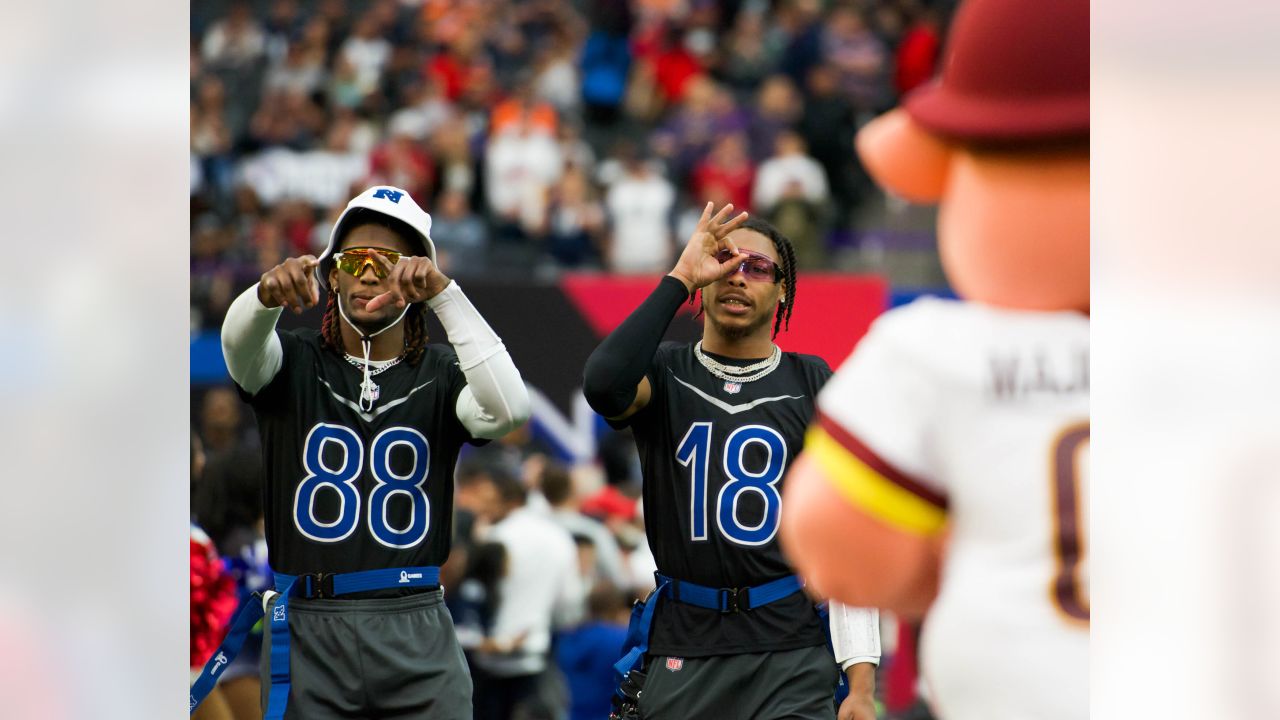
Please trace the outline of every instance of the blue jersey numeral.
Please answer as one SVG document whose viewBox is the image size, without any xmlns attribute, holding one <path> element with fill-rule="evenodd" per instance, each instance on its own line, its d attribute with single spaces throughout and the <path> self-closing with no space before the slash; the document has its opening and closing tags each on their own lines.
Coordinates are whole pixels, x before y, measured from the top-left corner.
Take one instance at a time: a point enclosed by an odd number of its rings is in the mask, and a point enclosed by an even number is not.
<svg viewBox="0 0 1280 720">
<path fill-rule="evenodd" d="M 403 427 L 394 427 L 383 431 L 373 440 L 371 456 L 371 469 L 378 484 L 370 495 L 368 519 L 370 529 L 377 542 L 392 548 L 407 548 L 418 544 L 425 536 L 428 528 L 430 504 L 423 487 L 428 474 L 429 448 L 426 438 L 416 430 Z M 410 521 L 404 529 L 393 529 L 388 522 L 386 512 L 389 499 L 399 492 L 411 500 Z M 409 473 L 404 476 L 394 475 L 388 464 L 391 449 L 401 444 L 413 453 L 414 462 Z"/>
<path fill-rule="evenodd" d="M 309 433 L 303 447 L 303 466 L 307 473 L 295 492 L 294 513 L 295 526 L 302 535 L 318 542 L 336 542 L 346 539 L 354 532 L 361 516 L 361 497 L 354 484 L 359 477 L 364 464 L 364 446 L 356 432 L 346 426 L 318 423 Z M 400 549 L 416 546 L 426 537 L 429 527 L 430 503 L 424 487 L 429 472 L 430 444 L 419 431 L 405 427 L 393 427 L 380 432 L 370 447 L 370 468 L 377 485 L 370 494 L 367 517 L 369 529 L 374 538 L 384 546 Z M 387 516 L 388 503 L 397 493 L 406 496 L 411 504 L 410 520 L 405 527 L 392 528 Z M 320 491 L 339 493 L 338 517 L 331 522 L 322 522 L 315 517 L 315 500 Z M 397 475 L 390 469 L 390 455 L 395 448 L 412 453 L 411 469 L 406 475 Z M 328 467 L 322 460 L 324 445 L 328 442 L 338 443 L 343 449 L 341 466 L 337 468 Z"/>
<path fill-rule="evenodd" d="M 788 451 L 784 439 L 775 429 L 761 425 L 747 425 L 732 432 L 725 444 L 722 465 L 727 481 L 718 493 L 716 500 L 716 517 L 721 536 L 739 545 L 754 546 L 766 544 L 776 536 L 780 514 L 781 498 L 776 485 L 781 478 L 786 465 Z M 675 459 L 683 466 L 691 468 L 691 539 L 704 542 L 708 537 L 706 504 L 708 467 L 712 436 L 712 422 L 697 422 L 690 427 L 678 446 Z M 738 517 L 738 506 L 743 493 L 757 493 L 765 502 L 765 510 L 759 523 L 753 526 L 743 524 Z M 745 451 L 752 443 L 764 446 L 765 458 L 764 468 L 746 468 Z"/>
</svg>

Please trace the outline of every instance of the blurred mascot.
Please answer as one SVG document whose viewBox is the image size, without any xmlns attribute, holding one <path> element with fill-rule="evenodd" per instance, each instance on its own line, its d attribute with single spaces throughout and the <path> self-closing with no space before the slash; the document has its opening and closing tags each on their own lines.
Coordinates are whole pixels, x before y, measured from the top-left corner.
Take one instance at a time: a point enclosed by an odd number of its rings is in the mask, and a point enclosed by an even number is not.
<svg viewBox="0 0 1280 720">
<path fill-rule="evenodd" d="M 907 96 L 903 105 L 865 126 L 856 137 L 857 152 L 878 184 L 914 202 L 939 203 L 938 242 L 944 269 L 961 302 L 924 298 L 882 315 L 823 391 L 803 454 L 786 480 L 781 533 L 789 555 L 815 591 L 852 605 L 886 608 L 908 619 L 924 617 L 920 662 L 933 712 L 946 720 L 1067 719 L 1088 718 L 1089 198 L 1089 9 L 1086 1 L 967 0 L 955 14 L 940 78 Z"/>
</svg>

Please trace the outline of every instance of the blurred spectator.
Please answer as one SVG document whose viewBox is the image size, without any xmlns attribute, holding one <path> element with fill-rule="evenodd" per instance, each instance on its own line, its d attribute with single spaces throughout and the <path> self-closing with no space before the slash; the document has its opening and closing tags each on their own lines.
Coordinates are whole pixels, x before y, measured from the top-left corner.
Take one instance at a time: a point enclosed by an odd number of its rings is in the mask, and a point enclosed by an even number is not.
<svg viewBox="0 0 1280 720">
<path fill-rule="evenodd" d="M 531 134 L 536 134 L 554 137 L 558 120 L 555 107 L 545 100 L 535 96 L 532 83 L 528 76 L 522 76 L 509 97 L 493 107 L 489 122 L 490 133 L 496 136 L 511 132 L 519 133 L 526 129 Z"/>
<path fill-rule="evenodd" d="M 803 137 L 795 131 L 788 130 L 778 134 L 774 154 L 761 165 L 756 176 L 753 191 L 753 206 L 758 212 L 768 215 L 782 199 L 799 198 L 815 205 L 826 204 L 830 196 L 826 175 L 821 165 L 807 154 Z"/>
<path fill-rule="evenodd" d="M 424 141 L 430 137 L 447 122 L 454 118 L 456 112 L 453 105 L 444 95 L 440 84 L 431 75 L 408 86 L 404 89 L 404 106 L 397 110 L 390 116 L 389 125 L 419 141 Z"/>
<path fill-rule="evenodd" d="M 273 63 L 279 62 L 286 54 L 292 38 L 296 37 L 303 28 L 304 20 L 297 0 L 272 0 L 263 23 L 263 28 L 266 35 L 266 53 Z"/>
<path fill-rule="evenodd" d="M 217 386 L 209 389 L 205 394 L 201 405 L 200 422 L 200 436 L 205 454 L 210 462 L 217 455 L 231 451 L 236 448 L 241 440 L 242 429 L 241 420 L 241 409 L 242 403 L 232 388 L 227 386 Z"/>
<path fill-rule="evenodd" d="M 501 582 L 508 572 L 508 560 L 505 546 L 497 542 L 483 542 L 474 546 L 469 553 L 469 560 L 463 578 L 456 586 L 455 596 L 450 602 L 452 617 L 458 637 L 459 644 L 467 654 L 469 663 L 473 662 L 474 653 L 478 651 L 493 652 L 502 650 L 491 637 L 494 620 L 501 602 Z"/>
<path fill-rule="evenodd" d="M 520 241 L 527 238 L 529 229 L 542 226 L 545 221 L 548 188 L 558 180 L 563 169 L 563 158 L 554 138 L 529 115 L 521 115 L 503 132 L 491 138 L 486 153 L 486 192 L 490 209 L 499 224 L 499 239 Z"/>
<path fill-rule="evenodd" d="M 827 61 L 837 71 L 842 90 L 860 112 L 877 113 L 887 108 L 891 102 L 888 91 L 889 58 L 887 49 L 882 41 L 868 26 L 864 13 L 850 6 L 837 6 L 828 18 L 822 41 L 823 53 Z"/>
<path fill-rule="evenodd" d="M 262 516 L 261 455 L 255 447 L 247 445 L 235 445 L 208 456 L 203 472 L 194 484 L 191 500 L 194 519 L 209 536 L 223 555 L 237 556 L 242 548 L 252 546 L 261 534 Z"/>
<path fill-rule="evenodd" d="M 927 6 L 920 11 L 915 20 L 906 30 L 895 52 L 894 83 L 895 89 L 901 97 L 916 87 L 932 78 L 935 73 L 941 47 L 942 31 L 939 17 L 940 13 L 935 7 Z"/>
<path fill-rule="evenodd" d="M 558 126 L 557 139 L 566 167 L 579 169 L 587 175 L 588 179 L 592 177 L 595 171 L 596 155 L 590 144 L 582 138 L 581 127 L 577 122 L 563 121 Z"/>
<path fill-rule="evenodd" d="M 575 49 L 570 37 L 562 32 L 557 32 L 549 40 L 546 46 L 538 51 L 535 59 L 533 84 L 535 96 L 541 100 L 549 103 L 563 116 L 574 116 L 578 114 L 581 102 L 579 72 L 575 56 Z"/>
<path fill-rule="evenodd" d="M 431 157 L 424 147 L 413 137 L 413 130 L 393 121 L 388 129 L 388 138 L 373 151 L 370 157 L 370 174 L 367 185 L 380 184 L 390 185 L 404 189 L 424 208 L 430 210 L 427 200 L 431 197 L 435 178 L 435 168 Z"/>
<path fill-rule="evenodd" d="M 259 146 L 281 146 L 296 150 L 306 150 L 317 144 L 326 131 L 326 116 L 307 94 L 291 89 L 286 89 L 279 92 L 265 95 L 258 109 L 252 117 L 249 129 L 252 138 Z"/>
<path fill-rule="evenodd" d="M 328 101 L 334 106 L 346 108 L 356 108 L 364 101 L 366 94 L 362 84 L 358 68 L 350 59 L 340 55 L 334 62 L 334 68 L 329 80 L 328 89 Z"/>
<path fill-rule="evenodd" d="M 751 92 L 776 68 L 782 49 L 766 32 L 766 20 L 763 12 L 751 10 L 738 13 L 734 27 L 725 41 L 719 74 L 729 86 L 744 94 Z"/>
<path fill-rule="evenodd" d="M 575 167 L 566 170 L 559 183 L 551 190 L 545 237 L 548 252 L 562 267 L 575 268 L 596 260 L 601 239 L 605 226 L 605 215 L 601 203 L 596 199 L 587 174 L 582 170 Z"/>
<path fill-rule="evenodd" d="M 623 174 L 609 188 L 605 200 L 611 231 L 606 248 L 606 267 L 613 272 L 628 273 L 653 273 L 668 270 L 672 262 L 675 247 L 670 225 L 675 199 L 675 191 L 671 183 L 654 172 L 651 166 L 633 152 L 622 158 Z"/>
<path fill-rule="evenodd" d="M 779 73 L 766 78 L 761 85 L 755 99 L 755 105 L 751 114 L 749 132 L 752 156 L 758 163 L 773 154 L 779 133 L 791 129 L 800 121 L 804 108 L 804 100 L 788 77 Z"/>
<path fill-rule="evenodd" d="M 446 98 L 451 101 L 457 101 L 462 95 L 467 78 L 473 67 L 484 61 L 481 55 L 478 36 L 472 28 L 465 26 L 459 29 L 452 41 L 446 44 L 442 51 L 436 54 L 428 61 L 425 72 L 433 76 L 442 85 Z"/>
<path fill-rule="evenodd" d="M 203 40 L 201 47 L 203 59 L 210 66 L 216 68 L 243 68 L 258 62 L 265 52 L 266 36 L 259 22 L 253 16 L 249 2 L 238 1 L 231 4 L 226 17 L 213 23 Z"/>
<path fill-rule="evenodd" d="M 458 190 L 447 190 L 440 197 L 438 206 L 432 214 L 433 220 L 431 235 L 437 250 L 437 258 L 441 271 L 448 275 L 459 273 L 464 275 L 481 273 L 485 270 L 487 261 L 487 231 L 483 223 L 468 207 L 466 194 Z"/>
<path fill-rule="evenodd" d="M 283 201 L 276 207 L 275 216 L 280 222 L 286 243 L 285 254 L 289 256 L 297 256 L 311 252 L 311 237 L 315 224 L 315 216 L 314 209 L 309 203 L 297 200 Z"/>
<path fill-rule="evenodd" d="M 594 29 L 584 44 L 580 58 L 582 81 L 581 92 L 588 121 L 600 124 L 611 125 L 617 120 L 627 85 L 627 80 L 631 65 L 631 55 L 625 35 L 614 34 L 602 29 Z"/>
<path fill-rule="evenodd" d="M 587 600 L 588 618 L 586 622 L 561 636 L 556 649 L 557 663 L 566 677 L 571 697 L 569 720 L 600 720 L 609 716 L 615 684 L 612 667 L 618 659 L 620 649 L 625 639 L 629 617 L 629 596 L 615 585 L 603 584 L 592 590 Z"/>
<path fill-rule="evenodd" d="M 317 53 L 302 42 L 293 42 L 288 44 L 283 58 L 271 66 L 264 80 L 264 92 L 269 94 L 289 92 L 310 95 L 323 87 L 325 76 L 324 58 L 322 53 Z"/>
<path fill-rule="evenodd" d="M 667 121 L 653 136 L 652 144 L 658 155 L 667 161 L 673 179 L 679 184 L 683 184 L 688 175 L 706 155 L 715 139 L 729 133 L 746 130 L 749 126 L 748 116 L 738 110 L 732 96 L 704 75 L 690 81 L 683 103 L 676 108 Z"/>
<path fill-rule="evenodd" d="M 853 105 L 840 94 L 837 72 L 829 66 L 821 65 L 810 70 L 808 81 L 808 95 L 801 120 L 798 128 L 808 147 L 810 155 L 821 164 L 827 176 L 835 206 L 846 211 L 844 215 L 837 215 L 835 219 L 837 226 L 841 226 L 848 221 L 847 211 L 855 207 L 860 196 L 854 168 L 853 137 L 856 125 Z"/>
<path fill-rule="evenodd" d="M 538 678 L 547 669 L 553 629 L 580 620 L 583 601 L 577 569 L 577 552 L 568 533 L 544 515 L 525 507 L 526 491 L 520 481 L 499 466 L 489 467 L 488 479 L 495 485 L 499 499 L 496 521 L 488 532 L 486 540 L 502 543 L 507 553 L 507 571 L 498 586 L 500 597 L 519 601 L 499 602 L 491 631 L 492 650 L 477 650 L 473 667 L 475 681 L 474 706 L 476 720 L 507 720 L 519 706 L 535 699 L 538 689 Z"/>
<path fill-rule="evenodd" d="M 718 207 L 726 202 L 732 203 L 736 210 L 751 210 L 752 187 L 755 179 L 755 168 L 748 153 L 746 136 L 742 133 L 732 133 L 720 137 L 715 141 L 711 152 L 694 170 L 691 180 L 691 188 L 698 199 L 715 201 Z"/>
<path fill-rule="evenodd" d="M 542 493 L 550 505 L 552 519 L 572 535 L 584 537 L 590 542 L 594 552 L 594 567 L 588 577 L 605 581 L 617 585 L 626 584 L 627 576 L 621 554 L 612 533 L 600 522 L 581 513 L 581 498 L 575 490 L 570 472 L 563 466 L 557 463 L 550 463 L 543 470 L 540 480 Z"/>
<path fill-rule="evenodd" d="M 805 154 L 804 140 L 798 133 L 787 131 L 778 136 L 776 154 L 760 166 L 753 192 L 755 209 L 772 223 L 791 240 L 795 249 L 798 267 L 806 270 L 823 268 L 826 264 L 824 240 L 828 214 L 830 194 L 825 173 L 817 161 Z"/>
<path fill-rule="evenodd" d="M 316 17 L 325 23 L 330 31 L 326 46 L 326 56 L 332 58 L 338 51 L 345 39 L 351 32 L 351 19 L 348 11 L 350 3 L 346 0 L 319 0 L 314 12 Z"/>
<path fill-rule="evenodd" d="M 691 79 L 700 75 L 704 68 L 695 55 L 690 50 L 686 42 L 686 31 L 680 26 L 668 25 L 660 33 L 660 39 L 652 54 L 648 59 L 652 64 L 655 82 L 661 98 L 667 106 L 681 101 Z"/>
<path fill-rule="evenodd" d="M 775 21 L 785 37 L 785 48 L 778 68 L 798 84 L 803 84 L 811 69 L 822 61 L 823 16 L 821 0 L 784 0 L 779 6 Z"/>
<path fill-rule="evenodd" d="M 231 152 L 233 140 L 231 131 L 226 121 L 225 87 L 222 81 L 213 75 L 201 79 L 197 86 L 197 95 L 191 106 L 191 151 L 198 159 L 202 174 L 206 181 L 222 192 L 229 190 L 232 181 L 233 169 Z"/>
<path fill-rule="evenodd" d="M 470 196 L 478 189 L 472 151 L 465 123 L 461 117 L 454 115 L 443 123 L 432 137 L 430 143 L 433 154 L 441 170 L 441 186 L 444 191 L 457 191 Z"/>
<path fill-rule="evenodd" d="M 344 43 L 339 52 L 339 60 L 349 64 L 352 69 L 354 85 L 363 98 L 378 89 L 383 71 L 391 57 L 392 46 L 381 34 L 378 18 L 371 12 L 366 12 L 357 19 L 353 27 L 353 32 Z"/>
<path fill-rule="evenodd" d="M 339 107 L 333 110 L 328 132 L 325 138 L 324 146 L 327 151 L 336 155 L 355 155 L 364 156 L 372 153 L 380 138 L 380 130 L 363 115 L 349 108 Z"/>
</svg>

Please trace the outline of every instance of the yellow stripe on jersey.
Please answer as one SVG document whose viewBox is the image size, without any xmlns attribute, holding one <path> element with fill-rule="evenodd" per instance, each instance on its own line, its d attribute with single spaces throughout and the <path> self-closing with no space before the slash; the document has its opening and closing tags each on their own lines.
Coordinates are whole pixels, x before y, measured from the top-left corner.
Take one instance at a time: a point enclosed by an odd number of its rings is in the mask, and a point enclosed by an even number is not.
<svg viewBox="0 0 1280 720">
<path fill-rule="evenodd" d="M 909 491 L 877 472 L 845 448 L 822 428 L 814 425 L 807 433 L 804 447 L 818 462 L 830 484 L 850 503 L 896 528 L 916 535 L 932 535 L 940 531 L 945 523 L 946 515 L 944 510 Z"/>
</svg>

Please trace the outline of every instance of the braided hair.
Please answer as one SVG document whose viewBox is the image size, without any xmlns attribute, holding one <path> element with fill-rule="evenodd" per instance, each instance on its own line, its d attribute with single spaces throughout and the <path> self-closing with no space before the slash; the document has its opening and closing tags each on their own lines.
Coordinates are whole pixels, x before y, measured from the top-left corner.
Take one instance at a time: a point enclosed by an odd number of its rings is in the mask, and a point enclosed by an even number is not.
<svg viewBox="0 0 1280 720">
<path fill-rule="evenodd" d="M 776 337 L 780 330 L 789 329 L 789 320 L 794 308 L 796 292 L 796 260 L 795 251 L 791 241 L 769 222 L 761 218 L 752 216 L 742 223 L 738 229 L 752 230 L 769 238 L 778 253 L 785 286 L 785 293 L 782 303 L 777 306 L 771 339 Z M 698 303 L 698 316 L 702 313 L 699 291 L 690 296 L 690 304 Z"/>
<path fill-rule="evenodd" d="M 364 208 L 354 208 L 343 218 L 342 227 L 334 245 L 335 253 L 348 234 L 357 228 L 366 225 L 377 225 L 392 231 L 408 245 L 416 248 L 425 255 L 422 243 L 416 231 L 406 223 L 396 218 Z M 428 338 L 424 306 L 420 303 L 412 303 L 404 315 L 405 361 L 414 367 L 419 363 L 425 351 Z M 346 353 L 341 334 L 341 316 L 339 311 L 336 288 L 330 287 L 325 310 L 321 324 L 321 346 L 342 357 Z"/>
</svg>

